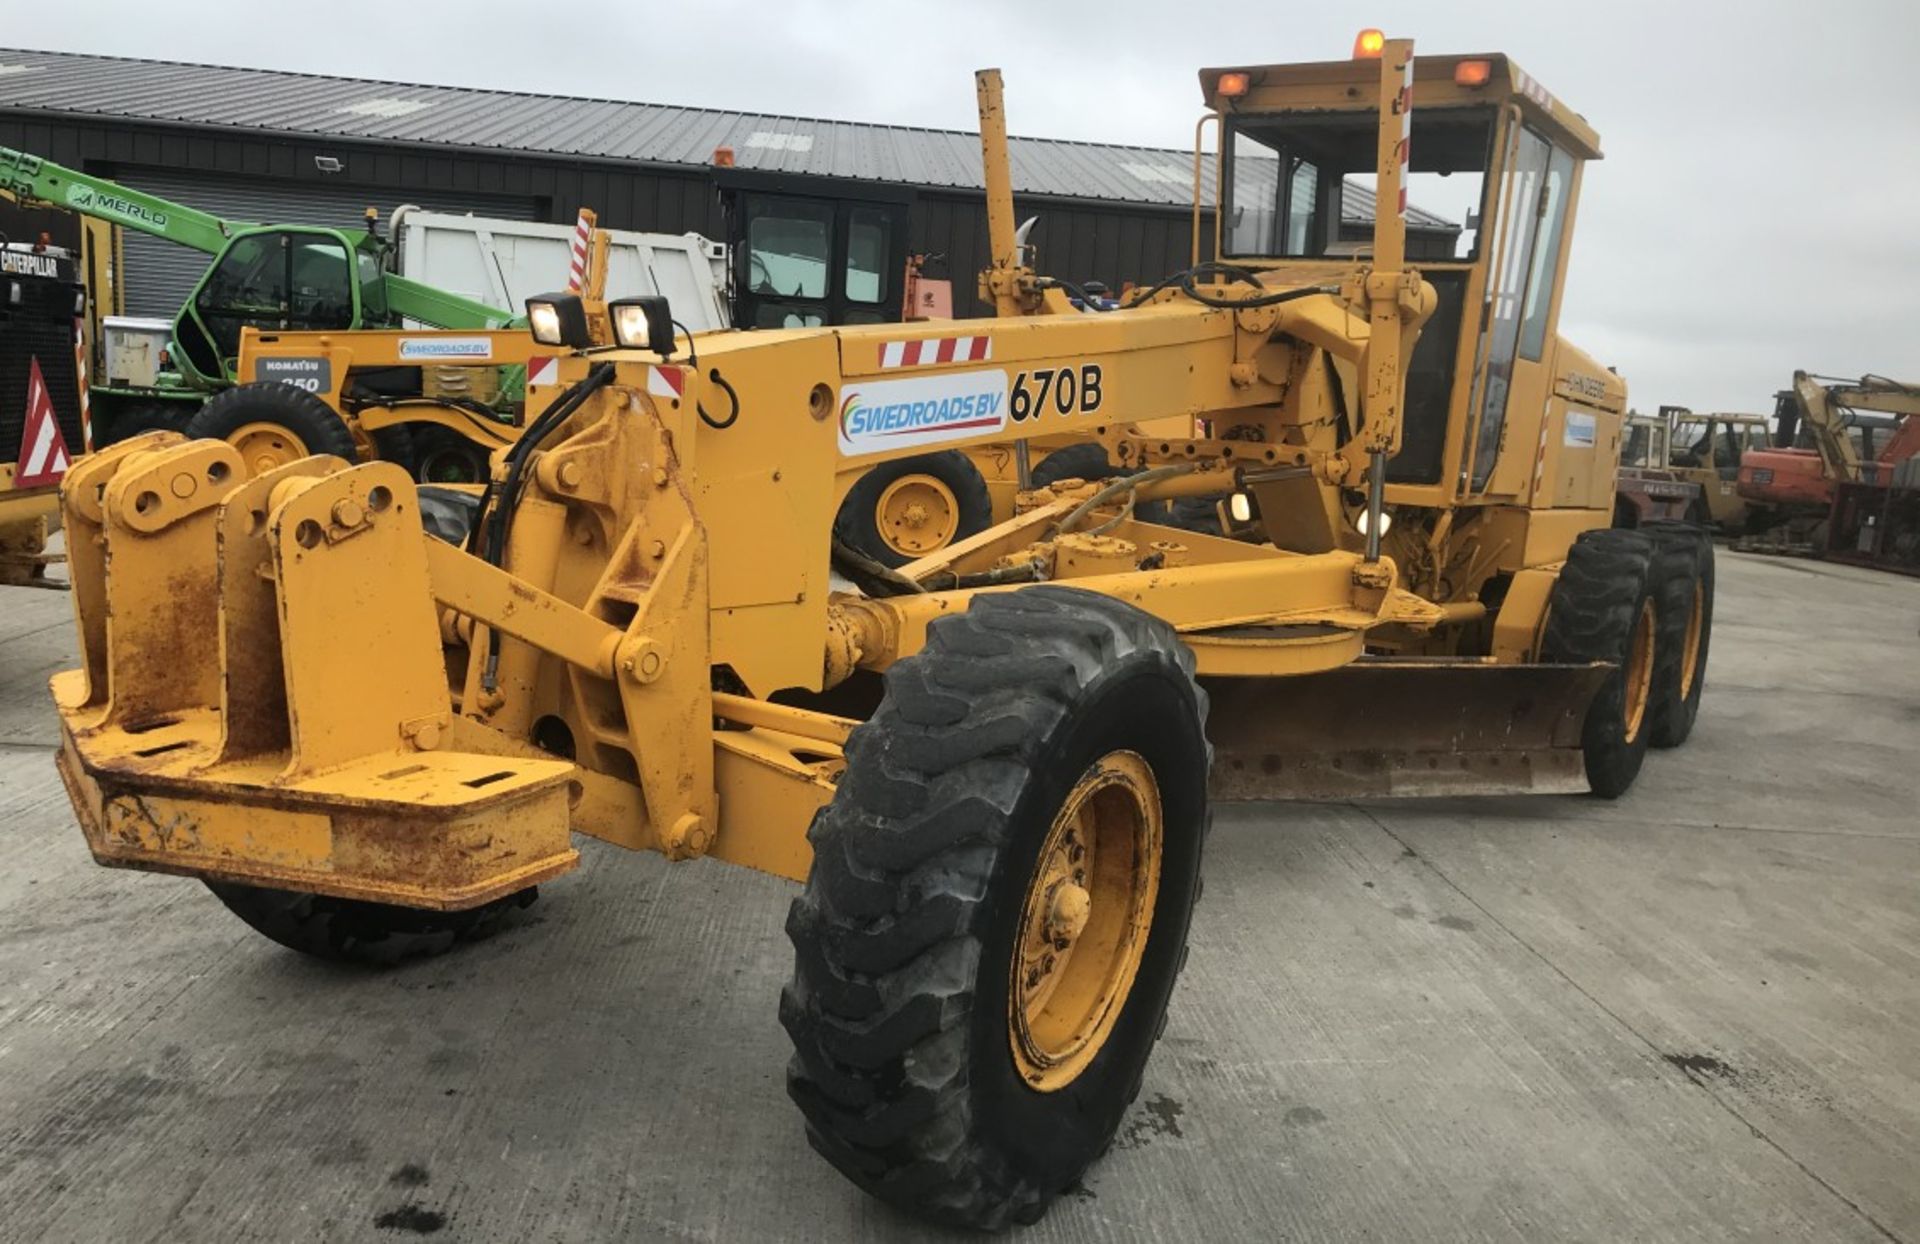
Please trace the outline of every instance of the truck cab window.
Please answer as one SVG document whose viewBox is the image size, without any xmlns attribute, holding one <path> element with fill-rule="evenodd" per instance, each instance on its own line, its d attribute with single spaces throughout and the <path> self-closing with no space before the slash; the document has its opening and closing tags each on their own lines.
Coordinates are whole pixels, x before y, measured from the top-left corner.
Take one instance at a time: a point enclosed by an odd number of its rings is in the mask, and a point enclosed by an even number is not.
<svg viewBox="0 0 1920 1244">
<path fill-rule="evenodd" d="M 782 204 L 775 210 L 756 212 L 748 227 L 746 284 L 753 293 L 788 298 L 823 299 L 827 296 L 832 234 L 832 210 L 829 206 L 795 202 Z"/>
<path fill-rule="evenodd" d="M 871 304 L 881 302 L 888 295 L 889 227 L 887 215 L 879 210 L 857 207 L 850 210 L 848 217 L 848 248 L 845 273 L 846 295 L 850 302 Z"/>
</svg>

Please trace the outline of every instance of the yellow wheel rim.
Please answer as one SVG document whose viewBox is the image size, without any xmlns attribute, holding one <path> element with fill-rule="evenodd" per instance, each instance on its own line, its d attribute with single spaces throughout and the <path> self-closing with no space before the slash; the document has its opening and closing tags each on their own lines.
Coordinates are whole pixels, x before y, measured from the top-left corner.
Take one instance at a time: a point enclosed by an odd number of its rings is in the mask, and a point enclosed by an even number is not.
<svg viewBox="0 0 1920 1244">
<path fill-rule="evenodd" d="M 1704 629 L 1705 609 L 1705 592 L 1704 581 L 1696 579 L 1692 595 L 1690 616 L 1684 641 L 1680 685 L 1680 693 L 1683 700 L 1691 696 L 1698 673 L 1701 643 Z"/>
<path fill-rule="evenodd" d="M 276 468 L 310 456 L 309 450 L 301 439 L 283 425 L 257 420 L 241 426 L 228 435 L 227 440 L 238 452 L 250 476 L 257 477 Z"/>
<path fill-rule="evenodd" d="M 1115 750 L 1091 766 L 1067 796 L 1051 826 L 1028 885 L 1010 967 L 1009 1036 L 1016 1068 L 1029 1087 L 1049 1093 L 1071 1084 L 1099 1053 L 1124 1007 L 1147 945 L 1160 876 L 1163 836 L 1161 798 L 1153 772 L 1143 757 L 1133 751 Z"/>
<path fill-rule="evenodd" d="M 1638 738 L 1651 695 L 1655 643 L 1656 613 L 1650 598 L 1643 607 L 1636 621 L 1630 641 L 1624 672 L 1625 692 L 1625 740 L 1631 744 Z"/>
<path fill-rule="evenodd" d="M 883 542 L 896 554 L 910 558 L 918 558 L 945 548 L 954 538 L 960 523 L 958 500 L 953 491 L 936 477 L 914 473 L 896 480 L 883 491 L 876 504 L 875 523 Z"/>
</svg>

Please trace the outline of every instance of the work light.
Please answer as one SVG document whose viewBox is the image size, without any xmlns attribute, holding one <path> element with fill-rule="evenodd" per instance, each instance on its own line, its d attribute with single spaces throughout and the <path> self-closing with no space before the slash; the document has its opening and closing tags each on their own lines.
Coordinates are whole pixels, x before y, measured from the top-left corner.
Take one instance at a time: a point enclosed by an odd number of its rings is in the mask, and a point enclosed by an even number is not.
<svg viewBox="0 0 1920 1244">
<path fill-rule="evenodd" d="M 611 301 L 607 308 L 615 341 L 619 346 L 648 350 L 666 357 L 674 351 L 674 332 L 668 299 L 658 296 L 642 296 Z"/>
<path fill-rule="evenodd" d="M 570 293 L 554 293 L 528 298 L 525 303 L 530 330 L 537 343 L 548 346 L 559 346 L 577 350 L 593 345 L 584 305 L 580 296 Z"/>
</svg>

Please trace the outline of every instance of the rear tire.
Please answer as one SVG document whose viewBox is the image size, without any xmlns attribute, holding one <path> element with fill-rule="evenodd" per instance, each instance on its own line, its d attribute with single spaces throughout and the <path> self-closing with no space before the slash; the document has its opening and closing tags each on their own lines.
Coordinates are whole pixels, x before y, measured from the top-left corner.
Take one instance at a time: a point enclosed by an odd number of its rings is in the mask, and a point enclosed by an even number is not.
<svg viewBox="0 0 1920 1244">
<path fill-rule="evenodd" d="M 1094 441 L 1066 446 L 1053 452 L 1033 468 L 1031 475 L 1032 487 L 1037 490 L 1068 479 L 1077 479 L 1087 482 L 1103 482 L 1127 473 L 1110 462 L 1104 446 Z M 1171 503 L 1160 501 L 1137 503 L 1133 509 L 1133 517 L 1140 521 L 1218 534 L 1218 523 L 1211 523 L 1211 500 L 1183 498 Z M 1189 519 L 1182 519 L 1181 505 L 1192 507 L 1187 512 Z"/>
<path fill-rule="evenodd" d="M 992 523 L 992 503 L 985 480 L 972 462 L 959 450 L 948 450 L 877 464 L 857 481 L 842 504 L 834 522 L 834 538 L 890 568 L 898 568 L 987 529 Z M 920 487 L 929 495 L 932 528 L 908 528 L 889 520 L 882 512 L 902 488 Z"/>
<path fill-rule="evenodd" d="M 422 484 L 484 484 L 491 477 L 491 452 L 449 428 L 427 424 L 416 436 L 415 477 Z"/>
<path fill-rule="evenodd" d="M 1652 747 L 1665 749 L 1682 745 L 1690 734 L 1700 706 L 1708 665 L 1715 589 L 1713 541 L 1705 530 L 1689 524 L 1666 522 L 1646 526 L 1655 543 L 1655 580 L 1660 599 L 1662 630 L 1650 710 Z"/>
<path fill-rule="evenodd" d="M 370 432 L 378 459 L 398 465 L 411 476 L 415 473 L 415 440 L 412 432 L 406 425 L 391 425 Z"/>
<path fill-rule="evenodd" d="M 1090 482 L 1103 481 L 1118 476 L 1122 471 L 1110 462 L 1105 447 L 1099 443 L 1089 442 L 1066 446 L 1046 456 L 1030 471 L 1033 489 L 1045 488 L 1066 479 L 1078 479 Z"/>
<path fill-rule="evenodd" d="M 249 476 L 307 456 L 325 454 L 356 462 L 360 452 L 350 429 L 342 417 L 316 395 L 280 382 L 258 382 L 234 386 L 212 397 L 186 425 L 188 437 L 227 440 L 241 450 L 243 459 L 250 457 L 242 442 L 252 436 L 264 436 L 266 429 L 280 429 L 286 439 L 276 444 L 261 444 L 260 455 L 244 463 Z"/>
<path fill-rule="evenodd" d="M 1548 662 L 1581 663 L 1604 661 L 1616 664 L 1589 708 L 1582 735 L 1585 768 L 1593 795 L 1614 799 L 1631 787 L 1643 763 L 1650 739 L 1650 710 L 1658 628 L 1658 607 L 1652 592 L 1653 540 L 1643 532 L 1604 528 L 1583 532 L 1572 546 L 1551 594 L 1541 655 Z"/>
<path fill-rule="evenodd" d="M 316 958 L 376 966 L 391 966 L 409 959 L 435 957 L 465 943 L 482 940 L 502 930 L 538 898 L 535 886 L 479 907 L 459 912 L 430 911 L 249 885 L 207 881 L 207 885 L 217 898 L 250 927 L 282 946 Z"/>
<path fill-rule="evenodd" d="M 886 699 L 847 744 L 848 767 L 833 801 L 812 822 L 813 869 L 787 920 L 797 962 L 780 1015 L 795 1045 L 788 1090 L 806 1118 L 810 1143 L 854 1183 L 886 1202 L 947 1223 L 990 1229 L 1036 1220 L 1108 1147 L 1139 1087 L 1184 958 L 1208 818 L 1205 696 L 1193 679 L 1193 658 L 1165 623 L 1109 597 L 1068 588 L 1040 587 L 974 598 L 967 612 L 934 621 L 924 649 L 886 672 Z M 1052 941 L 1065 877 L 1054 874 L 1066 805 L 1094 810 L 1085 941 Z M 1030 1050 L 1055 1006 L 1078 1007 L 1084 982 L 1122 979 L 1100 966 L 1116 953 L 1100 930 L 1121 929 L 1132 970 L 1121 985 L 1092 989 L 1091 1020 L 1065 1028 L 1098 1036 L 1037 1070 Z M 1098 797 L 1153 788 L 1160 829 L 1154 851 L 1112 854 Z M 1146 766 L 1151 781 L 1122 788 L 1098 786 L 1132 760 Z M 1106 860 L 1157 861 L 1157 871 L 1108 865 Z M 1038 953 L 1049 993 L 1033 994 Z M 1113 922 L 1115 911 L 1152 915 Z M 1035 951 L 1032 930 L 1049 930 Z"/>
</svg>

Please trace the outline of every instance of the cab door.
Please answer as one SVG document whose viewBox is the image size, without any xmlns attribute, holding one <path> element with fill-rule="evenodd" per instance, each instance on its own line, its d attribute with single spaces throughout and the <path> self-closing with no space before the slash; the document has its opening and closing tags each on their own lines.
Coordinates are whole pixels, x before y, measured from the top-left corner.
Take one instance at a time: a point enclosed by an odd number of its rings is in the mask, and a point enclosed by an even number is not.
<svg viewBox="0 0 1920 1244">
<path fill-rule="evenodd" d="M 1536 131 L 1521 125 L 1501 198 L 1507 219 L 1488 294 L 1485 366 L 1472 459 L 1471 492 L 1518 496 L 1530 482 L 1552 382 L 1550 353 L 1565 229 L 1575 185 L 1576 161 Z M 1591 448 L 1597 431 L 1591 416 L 1570 410 L 1562 434 L 1569 449 Z"/>
<path fill-rule="evenodd" d="M 217 383 L 234 380 L 242 326 L 264 330 L 307 329 L 345 329 L 357 326 L 359 307 L 357 282 L 352 252 L 342 236 L 329 230 L 258 230 L 238 236 L 215 261 L 176 320 L 174 332 L 179 361 L 202 382 Z"/>
</svg>

